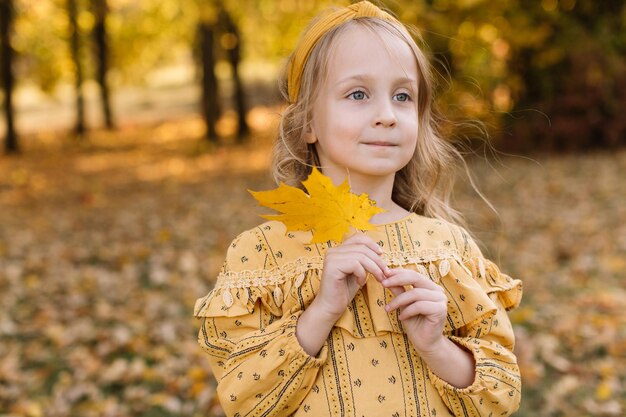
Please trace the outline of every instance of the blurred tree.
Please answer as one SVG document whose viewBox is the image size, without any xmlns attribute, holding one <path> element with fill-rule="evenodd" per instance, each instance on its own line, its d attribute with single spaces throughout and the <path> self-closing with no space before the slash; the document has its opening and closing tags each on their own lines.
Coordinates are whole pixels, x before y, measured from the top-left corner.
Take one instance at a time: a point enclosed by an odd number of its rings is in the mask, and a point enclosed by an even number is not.
<svg viewBox="0 0 626 417">
<path fill-rule="evenodd" d="M 14 126 L 13 101 L 14 78 L 13 71 L 13 49 L 11 43 L 11 38 L 13 27 L 14 6 L 12 0 L 0 0 L 0 69 L 4 94 L 4 108 L 6 127 L 5 149 L 6 153 L 17 153 L 19 150 L 16 132 Z"/>
<path fill-rule="evenodd" d="M 587 0 L 545 1 L 535 4 L 518 4 L 517 15 L 511 15 L 511 21 L 518 23 L 510 34 L 511 44 L 511 61 L 508 72 L 520 81 L 517 91 L 515 110 L 538 109 L 538 117 L 530 114 L 522 118 L 510 120 L 509 124 L 515 141 L 508 141 L 509 149 L 521 150 L 573 151 L 594 148 L 608 148 L 626 145 L 626 120 L 622 115 L 621 109 L 626 101 L 626 65 L 624 61 L 626 54 L 626 2 L 613 0 L 602 2 Z M 518 39 L 524 34 L 528 35 L 527 40 Z M 526 17 L 526 23 L 519 18 Z"/>
<path fill-rule="evenodd" d="M 215 73 L 215 69 L 218 58 L 219 36 L 220 32 L 218 26 L 219 12 L 223 7 L 221 0 L 213 0 L 209 1 L 197 1 L 198 11 L 197 34 L 196 40 L 197 50 L 197 58 L 199 62 L 199 69 L 202 94 L 201 99 L 201 106 L 202 114 L 206 127 L 206 139 L 211 142 L 216 143 L 218 139 L 216 125 L 221 113 L 218 78 Z"/>
<path fill-rule="evenodd" d="M 221 6 L 219 16 L 220 25 L 223 31 L 220 37 L 220 45 L 226 52 L 230 64 L 232 68 L 232 76 L 234 84 L 234 96 L 235 106 L 238 116 L 238 127 L 237 136 L 240 143 L 244 141 L 249 132 L 249 128 L 246 118 L 246 108 L 244 88 L 239 71 L 239 66 L 241 59 L 241 45 L 242 41 L 239 29 L 227 10 Z"/>
<path fill-rule="evenodd" d="M 112 129 L 114 125 L 110 101 L 110 91 L 107 76 L 109 64 L 109 59 L 108 39 L 106 23 L 108 11 L 108 7 L 107 0 L 91 0 L 92 11 L 95 19 L 93 29 L 93 39 L 95 47 L 96 59 L 97 64 L 96 71 L 96 80 L 100 87 L 101 104 L 103 109 L 105 125 L 108 129 Z"/>
<path fill-rule="evenodd" d="M 212 23 L 199 21 L 198 26 L 198 42 L 201 54 L 201 73 L 202 95 L 201 104 L 202 112 L 206 125 L 206 136 L 209 141 L 216 142 L 217 140 L 216 124 L 220 114 L 220 110 L 218 92 L 218 82 L 215 73 L 215 54 L 214 49 L 215 27 Z"/>
<path fill-rule="evenodd" d="M 83 74 L 80 50 L 81 50 L 80 41 L 80 33 L 77 21 L 77 0 L 67 0 L 67 4 L 70 38 L 70 45 L 72 60 L 74 64 L 75 74 L 74 80 L 76 99 L 76 117 L 75 132 L 80 137 L 85 133 L 84 100 L 82 88 L 83 82 Z"/>
</svg>

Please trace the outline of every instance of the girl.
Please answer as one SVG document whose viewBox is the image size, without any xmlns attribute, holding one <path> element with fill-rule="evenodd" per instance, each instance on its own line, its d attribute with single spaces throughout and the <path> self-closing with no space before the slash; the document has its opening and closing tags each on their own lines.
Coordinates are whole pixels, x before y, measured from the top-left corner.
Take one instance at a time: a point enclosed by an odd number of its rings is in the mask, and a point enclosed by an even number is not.
<svg viewBox="0 0 626 417">
<path fill-rule="evenodd" d="M 289 60 L 284 91 L 289 104 L 284 114 L 275 150 L 274 171 L 277 180 L 299 185 L 315 165 L 337 185 L 348 176 L 353 192 L 365 192 L 386 211 L 371 218 L 377 230 L 355 233 L 342 243 L 309 244 L 310 232 L 287 232 L 283 223 L 267 222 L 238 236 L 231 244 L 214 289 L 196 303 L 195 316 L 203 320 L 198 340 L 208 354 L 221 404 L 228 416 L 472 416 L 509 415 L 517 409 L 520 399 L 520 376 L 513 350 L 513 331 L 505 311 L 520 304 L 521 283 L 501 273 L 495 264 L 485 259 L 466 231 L 452 222 L 457 215 L 448 205 L 453 164 L 460 154 L 438 136 L 431 110 L 432 86 L 427 59 L 400 21 L 366 1 L 321 15 L 304 33 Z"/>
</svg>

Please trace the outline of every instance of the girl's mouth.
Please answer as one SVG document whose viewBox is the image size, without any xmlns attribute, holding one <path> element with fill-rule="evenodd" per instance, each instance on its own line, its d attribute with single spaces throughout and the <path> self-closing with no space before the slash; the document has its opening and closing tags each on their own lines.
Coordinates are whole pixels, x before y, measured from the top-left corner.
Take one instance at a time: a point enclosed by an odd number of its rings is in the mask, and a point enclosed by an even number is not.
<svg viewBox="0 0 626 417">
<path fill-rule="evenodd" d="M 365 145 L 373 146 L 390 147 L 397 146 L 397 145 L 391 142 L 383 141 L 373 141 L 371 142 L 364 142 Z"/>
</svg>

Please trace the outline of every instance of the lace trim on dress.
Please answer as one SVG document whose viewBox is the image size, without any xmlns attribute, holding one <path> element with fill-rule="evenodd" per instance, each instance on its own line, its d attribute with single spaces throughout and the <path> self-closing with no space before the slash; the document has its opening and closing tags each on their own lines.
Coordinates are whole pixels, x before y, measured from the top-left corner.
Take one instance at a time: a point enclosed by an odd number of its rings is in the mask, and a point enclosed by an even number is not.
<svg viewBox="0 0 626 417">
<path fill-rule="evenodd" d="M 445 334 L 453 334 L 463 327 L 472 328 L 472 332 L 483 334 L 489 332 L 494 324 L 493 319 L 497 310 L 494 297 L 498 297 L 506 310 L 518 306 L 521 298 L 521 282 L 501 273 L 496 265 L 481 257 L 463 259 L 456 250 L 443 248 L 383 254 L 384 262 L 393 267 L 411 267 L 443 287 L 449 299 L 448 319 L 445 330 Z M 216 317 L 220 316 L 235 317 L 251 313 L 258 301 L 277 318 L 293 308 L 300 309 L 300 304 L 292 302 L 305 282 L 319 281 L 323 264 L 323 257 L 298 258 L 272 270 L 250 270 L 222 272 L 214 289 L 196 303 L 195 317 Z M 336 324 L 356 336 L 361 337 L 386 331 L 402 331 L 400 322 L 382 308 L 389 295 L 384 288 L 369 278 L 357 303 L 364 303 L 364 310 L 359 311 L 359 320 L 356 320 L 356 313 L 349 308 Z M 286 311 L 283 304 L 287 299 L 291 300 Z M 369 324 L 369 328 L 363 328 L 364 317 Z"/>
<path fill-rule="evenodd" d="M 295 283 L 298 288 L 308 270 L 322 270 L 324 258 L 318 255 L 317 257 L 299 258 L 286 264 L 269 269 L 264 269 L 233 271 L 223 271 L 218 275 L 215 289 L 228 289 L 258 287 L 273 287 L 295 278 Z M 462 263 L 463 261 L 458 251 L 454 249 L 438 248 L 386 253 L 381 256 L 388 266 L 399 266 L 411 264 L 416 264 L 422 273 L 433 276 L 437 273 L 444 277 L 450 270 L 450 262 L 441 262 L 438 268 L 434 270 L 435 266 L 432 262 L 453 259 Z M 429 270 L 425 269 L 427 264 Z"/>
<path fill-rule="evenodd" d="M 279 285 L 294 277 L 299 277 L 304 275 L 307 271 L 312 270 L 321 269 L 323 265 L 323 257 L 319 256 L 307 258 L 299 258 L 294 261 L 269 269 L 244 270 L 240 271 L 223 271 L 218 275 L 216 284 L 214 289 L 227 289 L 257 287 L 265 287 Z"/>
</svg>

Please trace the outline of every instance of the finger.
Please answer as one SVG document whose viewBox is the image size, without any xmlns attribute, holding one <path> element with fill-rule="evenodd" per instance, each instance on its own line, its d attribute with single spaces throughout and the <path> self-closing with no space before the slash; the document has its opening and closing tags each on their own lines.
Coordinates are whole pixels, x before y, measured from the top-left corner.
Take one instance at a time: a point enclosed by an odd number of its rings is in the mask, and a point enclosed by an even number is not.
<svg viewBox="0 0 626 417">
<path fill-rule="evenodd" d="M 389 275 L 390 277 L 393 276 L 410 273 L 411 274 L 415 274 L 419 276 L 427 279 L 430 280 L 429 276 L 425 274 L 423 274 L 413 269 L 401 267 L 397 267 L 392 269 L 391 268 L 391 273 Z"/>
<path fill-rule="evenodd" d="M 356 277 L 358 283 L 365 282 L 367 275 L 367 271 L 363 265 L 356 259 L 350 259 L 338 266 L 339 271 L 347 277 L 352 276 Z"/>
<path fill-rule="evenodd" d="M 379 264 L 380 268 L 388 272 L 390 271 L 386 264 L 381 257 L 379 253 L 375 251 L 369 246 L 361 244 L 352 244 L 344 246 L 335 248 L 332 253 L 350 254 L 353 253 L 361 253 L 367 256 L 374 261 Z"/>
<path fill-rule="evenodd" d="M 363 287 L 365 284 L 367 280 L 367 272 L 364 276 L 360 276 L 356 277 L 356 281 L 359 286 L 359 287 Z"/>
<path fill-rule="evenodd" d="M 414 287 L 419 287 L 439 291 L 443 291 L 443 289 L 429 278 L 415 271 L 407 269 L 397 270 L 399 269 L 393 269 L 391 274 L 387 274 L 387 278 L 383 283 L 384 287 L 403 286 L 410 285 Z"/>
<path fill-rule="evenodd" d="M 364 284 L 367 277 L 368 272 L 375 276 L 379 280 L 383 278 L 384 276 L 383 270 L 380 269 L 379 265 L 367 256 L 361 253 L 348 253 L 344 254 L 336 254 L 331 258 L 327 259 L 325 268 L 334 268 L 344 276 L 353 275 L 358 276 L 360 284 Z"/>
<path fill-rule="evenodd" d="M 394 296 L 397 296 L 405 292 L 405 289 L 402 287 L 390 287 L 388 288 Z"/>
<path fill-rule="evenodd" d="M 430 290 L 419 288 L 415 288 L 404 292 L 396 296 L 389 302 L 385 308 L 388 312 L 398 308 L 402 308 L 416 302 L 427 301 L 447 303 L 447 298 L 442 293 Z"/>
<path fill-rule="evenodd" d="M 358 264 L 359 265 L 355 267 L 355 271 L 351 274 L 346 274 L 349 279 L 354 278 L 359 286 L 359 287 L 363 287 L 366 283 L 368 274 L 372 274 L 365 265 L 357 260 Z"/>
<path fill-rule="evenodd" d="M 380 255 L 384 252 L 381 247 L 371 238 L 360 232 L 357 232 L 345 240 L 339 247 L 347 245 L 356 244 L 360 244 L 364 245 L 368 247 L 376 253 Z"/>
<path fill-rule="evenodd" d="M 384 267 L 385 269 L 384 263 L 381 267 L 381 262 L 377 262 L 377 259 L 373 259 L 365 254 L 358 253 L 349 255 L 352 259 L 356 259 L 365 269 L 366 271 L 370 273 L 381 282 L 384 278 Z"/>
<path fill-rule="evenodd" d="M 377 269 L 383 272 L 380 274 L 375 274 L 376 278 L 381 281 L 385 278 L 385 274 L 389 272 L 390 270 L 382 258 L 370 248 L 367 246 L 359 244 L 342 247 L 340 250 L 338 246 L 330 255 L 331 257 L 340 255 L 345 256 L 352 257 L 357 256 L 356 254 L 362 255 L 368 258 L 377 265 Z M 326 257 L 329 257 L 328 253 Z M 369 271 L 373 273 L 373 271 Z"/>
<path fill-rule="evenodd" d="M 438 317 L 439 318 L 447 316 L 447 306 L 439 302 L 425 301 L 421 301 L 412 304 L 402 309 L 398 317 L 401 320 L 405 320 L 412 317 L 419 315 L 432 318 Z"/>
</svg>

